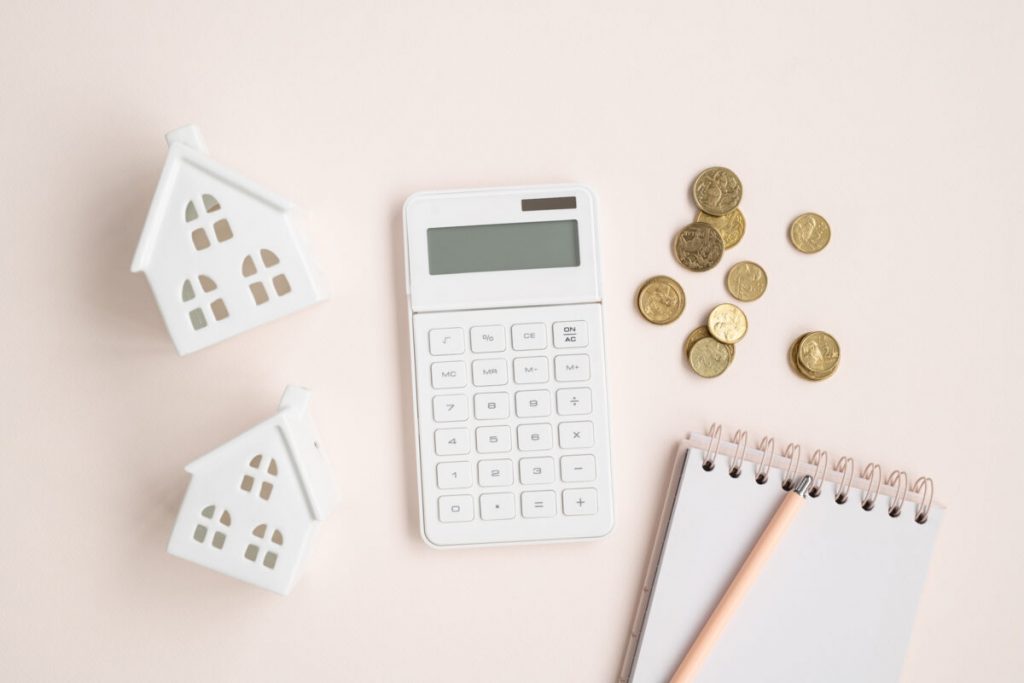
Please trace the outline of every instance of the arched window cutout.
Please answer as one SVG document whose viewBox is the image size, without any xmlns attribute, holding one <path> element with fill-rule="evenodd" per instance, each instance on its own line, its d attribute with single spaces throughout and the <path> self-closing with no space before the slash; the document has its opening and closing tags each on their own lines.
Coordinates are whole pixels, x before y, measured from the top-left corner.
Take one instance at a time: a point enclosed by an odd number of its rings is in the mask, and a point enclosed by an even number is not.
<svg viewBox="0 0 1024 683">
<path fill-rule="evenodd" d="M 266 524 L 261 524 L 253 529 L 252 534 L 258 540 L 250 542 L 244 553 L 244 557 L 251 562 L 259 561 L 262 553 L 262 565 L 269 569 L 274 570 L 283 542 L 283 535 L 280 530 L 274 529 L 270 536 L 268 545 L 267 540 L 267 534 L 268 528 Z"/>
<path fill-rule="evenodd" d="M 218 242 L 224 242 L 233 238 L 233 231 L 227 218 L 211 215 L 220 211 L 222 207 L 217 199 L 209 194 L 204 194 L 200 197 L 203 214 L 206 218 L 212 220 L 216 218 L 211 224 L 205 220 L 199 226 L 192 230 L 190 234 L 193 246 L 196 251 L 202 251 L 212 246 L 210 229 Z M 185 219 L 187 223 L 199 220 L 201 216 L 195 201 L 189 200 L 185 208 Z"/>
<path fill-rule="evenodd" d="M 278 475 L 278 467 L 275 458 L 267 458 L 265 468 L 260 466 L 264 464 L 264 456 L 260 454 L 253 457 L 249 462 L 249 471 L 243 475 L 240 485 L 241 490 L 252 493 L 256 487 L 256 483 L 259 482 L 258 495 L 262 500 L 269 500 L 274 488 L 272 480 Z"/>
<path fill-rule="evenodd" d="M 219 516 L 216 515 L 217 509 L 215 505 L 207 505 L 200 513 L 201 518 L 194 529 L 193 539 L 203 545 L 210 536 L 210 545 L 214 548 L 219 550 L 223 548 L 226 540 L 226 531 L 231 525 L 231 516 L 227 510 L 221 510 Z M 209 534 L 212 529 L 212 536 Z"/>
<path fill-rule="evenodd" d="M 256 305 L 262 305 L 270 300 L 270 288 L 279 298 L 293 291 L 286 273 L 273 273 L 282 266 L 279 257 L 272 251 L 268 249 L 261 249 L 259 253 L 259 266 L 252 255 L 248 255 L 243 259 L 242 268 L 243 277 L 253 280 L 249 283 L 250 293 Z"/>
<path fill-rule="evenodd" d="M 217 288 L 215 281 L 205 275 L 201 275 L 196 278 L 199 287 L 205 295 L 197 299 L 197 289 L 192 280 L 188 279 L 183 283 L 181 297 L 183 303 L 192 302 L 192 308 L 188 310 L 188 316 L 193 330 L 197 331 L 206 327 L 209 323 L 209 315 L 215 321 L 220 321 L 230 316 L 223 298 L 215 298 L 217 294 L 212 294 Z"/>
</svg>

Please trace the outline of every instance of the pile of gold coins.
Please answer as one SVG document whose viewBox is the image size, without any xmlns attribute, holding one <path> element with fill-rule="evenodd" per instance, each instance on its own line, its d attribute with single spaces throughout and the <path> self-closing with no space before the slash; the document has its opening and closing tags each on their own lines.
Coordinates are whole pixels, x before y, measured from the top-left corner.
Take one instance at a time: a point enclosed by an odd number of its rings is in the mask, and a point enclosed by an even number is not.
<svg viewBox="0 0 1024 683">
<path fill-rule="evenodd" d="M 743 192 L 742 184 L 736 174 L 724 167 L 712 167 L 701 172 L 694 181 L 692 192 L 698 210 L 695 220 L 680 231 L 673 241 L 674 257 L 680 265 L 694 272 L 709 271 L 719 264 L 725 251 L 739 244 L 746 231 L 746 220 L 739 207 Z M 705 324 L 691 332 L 684 342 L 683 355 L 695 374 L 707 378 L 719 376 L 730 366 L 735 356 L 735 345 L 747 334 L 748 319 L 739 307 L 729 302 L 713 307 Z M 795 341 L 789 352 L 791 366 L 799 376 L 812 381 L 819 381 L 830 377 L 838 367 L 839 345 L 831 335 L 821 331 L 807 333 Z M 673 322 L 681 316 L 686 304 L 685 292 L 679 283 L 671 277 L 660 275 L 647 280 L 638 291 L 637 306 L 642 316 L 652 323 L 663 325 Z M 740 261 L 728 269 L 725 285 L 730 295 L 740 302 L 751 302 L 761 297 L 766 291 L 768 279 L 763 267 L 751 261 Z M 818 214 L 806 213 L 797 217 L 790 225 L 789 238 L 794 247 L 804 253 L 811 254 L 823 250 L 831 239 L 831 230 L 827 221 Z"/>
</svg>

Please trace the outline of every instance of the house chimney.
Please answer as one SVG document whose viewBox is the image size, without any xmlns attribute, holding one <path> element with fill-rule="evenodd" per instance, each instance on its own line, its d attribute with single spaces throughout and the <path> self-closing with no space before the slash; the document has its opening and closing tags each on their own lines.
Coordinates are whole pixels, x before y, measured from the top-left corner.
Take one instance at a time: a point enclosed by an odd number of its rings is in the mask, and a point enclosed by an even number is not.
<svg viewBox="0 0 1024 683">
<path fill-rule="evenodd" d="M 198 126 L 194 125 L 188 125 L 183 127 L 173 130 L 166 134 L 165 138 L 169 146 L 174 143 L 179 143 L 190 147 L 204 154 L 208 154 L 206 146 Z"/>
</svg>

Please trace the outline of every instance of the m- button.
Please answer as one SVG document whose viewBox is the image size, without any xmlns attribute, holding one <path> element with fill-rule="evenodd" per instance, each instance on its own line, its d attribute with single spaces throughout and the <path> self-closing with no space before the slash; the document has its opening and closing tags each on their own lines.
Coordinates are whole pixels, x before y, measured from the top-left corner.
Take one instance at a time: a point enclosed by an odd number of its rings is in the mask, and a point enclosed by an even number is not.
<svg viewBox="0 0 1024 683">
<path fill-rule="evenodd" d="M 570 321 L 568 322 L 558 322 L 554 323 L 553 328 L 554 346 L 558 348 L 567 348 L 582 347 L 588 344 L 588 329 L 586 321 Z"/>
</svg>

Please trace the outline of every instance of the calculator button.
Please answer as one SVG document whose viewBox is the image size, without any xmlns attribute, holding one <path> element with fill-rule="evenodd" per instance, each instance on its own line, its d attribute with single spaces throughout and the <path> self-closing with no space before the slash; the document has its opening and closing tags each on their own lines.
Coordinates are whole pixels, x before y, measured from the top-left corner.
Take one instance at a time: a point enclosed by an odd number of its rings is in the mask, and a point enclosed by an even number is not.
<svg viewBox="0 0 1024 683">
<path fill-rule="evenodd" d="M 517 440 L 519 451 L 525 451 L 550 450 L 552 447 L 552 430 L 550 424 L 526 424 L 517 426 Z"/>
<path fill-rule="evenodd" d="M 494 427 L 480 427 L 476 429 L 476 439 L 477 451 L 480 453 L 490 453 L 507 452 L 511 451 L 511 429 L 507 426 L 496 426 Z"/>
<path fill-rule="evenodd" d="M 525 418 L 534 417 L 545 417 L 551 414 L 551 401 L 550 392 L 545 390 L 518 391 L 515 396 L 517 416 Z"/>
<path fill-rule="evenodd" d="M 573 355 L 564 355 L 556 356 L 554 361 L 555 365 L 555 376 L 556 380 L 562 382 L 585 381 L 590 380 L 590 363 L 589 356 L 582 354 L 575 354 Z"/>
<path fill-rule="evenodd" d="M 522 515 L 526 518 L 551 517 L 556 514 L 556 495 L 554 491 L 528 491 L 522 493 L 521 500 Z"/>
<path fill-rule="evenodd" d="M 585 482 L 596 480 L 596 463 L 593 455 L 565 455 L 560 460 L 560 471 L 562 481 L 570 483 Z"/>
<path fill-rule="evenodd" d="M 591 389 L 584 387 L 579 388 L 561 389 L 556 392 L 556 400 L 557 410 L 560 415 L 583 415 L 592 413 L 592 404 Z"/>
<path fill-rule="evenodd" d="M 455 455 L 468 454 L 470 451 L 469 429 L 437 429 L 434 434 L 435 446 L 435 453 L 438 455 Z"/>
<path fill-rule="evenodd" d="M 548 381 L 549 375 L 547 357 L 534 357 L 518 358 L 514 359 L 513 364 L 515 382 L 519 384 L 544 383 Z"/>
<path fill-rule="evenodd" d="M 509 417 L 510 407 L 509 394 L 505 393 L 479 393 L 474 396 L 474 412 L 476 419 L 481 420 L 504 419 Z"/>
<path fill-rule="evenodd" d="M 513 482 L 513 464 L 512 460 L 505 459 L 503 460 L 483 460 L 478 463 L 478 480 L 481 486 L 485 487 L 502 486 L 511 486 Z"/>
<path fill-rule="evenodd" d="M 586 321 L 571 321 L 567 322 L 556 322 L 553 326 L 554 346 L 558 348 L 567 348 L 582 347 L 588 345 L 588 330 Z"/>
<path fill-rule="evenodd" d="M 474 517 L 474 501 L 472 495 L 456 495 L 454 496 L 441 496 L 438 500 L 438 506 L 439 518 L 441 522 L 462 522 L 471 521 Z"/>
<path fill-rule="evenodd" d="M 506 347 L 505 334 L 505 328 L 500 325 L 477 326 L 470 329 L 470 334 L 471 348 L 474 353 L 483 353 L 504 351 Z"/>
<path fill-rule="evenodd" d="M 520 459 L 519 463 L 520 477 L 520 482 L 525 485 L 544 484 L 550 483 L 554 481 L 554 466 L 553 459 L 549 457 L 531 457 Z"/>
<path fill-rule="evenodd" d="M 429 336 L 429 347 L 431 355 L 450 355 L 463 353 L 465 349 L 465 343 L 463 330 L 459 328 L 430 329 Z"/>
<path fill-rule="evenodd" d="M 546 326 L 542 323 L 523 324 L 513 325 L 511 329 L 512 333 L 512 346 L 514 350 L 519 351 L 538 350 L 546 348 L 547 344 L 546 337 Z"/>
<path fill-rule="evenodd" d="M 499 358 L 497 359 L 476 360 L 472 362 L 473 382 L 475 386 L 494 386 L 508 384 L 508 373 L 507 362 L 503 359 Z"/>
<path fill-rule="evenodd" d="M 471 467 L 469 462 L 455 462 L 453 463 L 441 463 L 437 465 L 437 484 L 439 489 L 452 489 L 467 488 L 472 485 L 472 474 Z"/>
<path fill-rule="evenodd" d="M 592 422 L 566 422 L 559 424 L 559 445 L 563 448 L 588 448 L 594 445 L 594 426 Z"/>
<path fill-rule="evenodd" d="M 463 395 L 453 394 L 451 395 L 442 395 L 434 397 L 433 402 L 433 413 L 434 421 L 439 423 L 448 422 L 464 421 L 468 419 L 468 403 L 467 398 Z"/>
<path fill-rule="evenodd" d="M 467 381 L 465 363 L 461 361 L 452 361 L 448 362 L 440 362 L 431 364 L 431 372 L 432 386 L 439 389 L 452 388 L 460 388 L 466 386 Z"/>
<path fill-rule="evenodd" d="M 591 515 L 596 514 L 598 510 L 597 501 L 597 490 L 592 488 L 586 488 L 582 489 L 567 489 L 562 492 L 563 508 L 564 515 Z"/>
<path fill-rule="evenodd" d="M 480 495 L 480 514 L 482 519 L 487 521 L 496 520 L 505 520 L 514 518 L 514 494 L 510 493 L 492 493 Z"/>
</svg>

